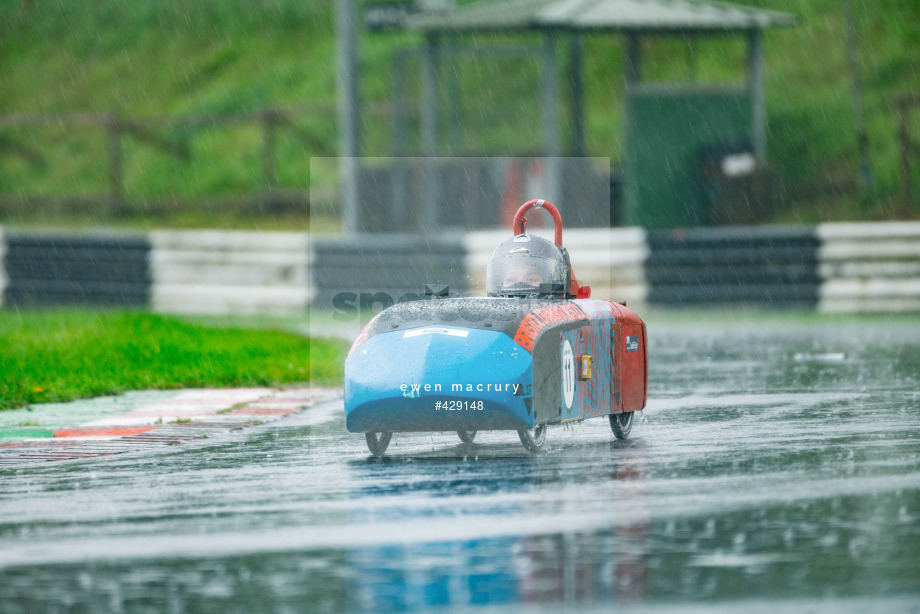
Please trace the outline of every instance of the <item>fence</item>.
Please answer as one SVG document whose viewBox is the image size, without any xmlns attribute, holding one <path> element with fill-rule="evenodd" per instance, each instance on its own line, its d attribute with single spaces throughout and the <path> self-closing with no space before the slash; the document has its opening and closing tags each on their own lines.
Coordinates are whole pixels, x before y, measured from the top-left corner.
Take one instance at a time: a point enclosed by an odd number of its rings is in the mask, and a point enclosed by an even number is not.
<svg viewBox="0 0 920 614">
<path fill-rule="evenodd" d="M 4 266 L 7 282 L 4 291 L 4 303 L 9 306 L 64 305 L 104 305 L 143 306 L 149 303 L 148 241 L 144 235 L 107 236 L 91 235 L 40 235 L 7 233 L 4 238 L 5 247 Z"/>
<path fill-rule="evenodd" d="M 5 262 L 6 244 L 3 228 L 0 226 L 0 307 L 4 307 L 5 295 L 5 291 L 7 283 L 7 279 Z"/>
<path fill-rule="evenodd" d="M 344 301 L 343 293 L 354 295 L 347 300 L 366 303 L 365 308 L 373 301 L 378 311 L 384 303 L 402 298 L 423 297 L 426 283 L 448 285 L 452 295 L 465 294 L 468 288 L 464 259 L 465 250 L 460 237 L 446 237 L 441 235 L 431 238 L 409 235 L 363 235 L 361 236 L 316 239 L 313 243 L 313 275 L 315 291 L 313 305 L 327 310 L 334 307 L 337 295 Z"/>
<path fill-rule="evenodd" d="M 104 132 L 106 136 L 107 191 L 93 196 L 49 195 L 25 197 L 15 194 L 0 194 L 0 202 L 9 207 L 16 203 L 49 207 L 61 203 L 107 204 L 112 213 L 130 211 L 125 185 L 125 156 L 123 142 L 126 136 L 182 162 L 191 163 L 193 149 L 191 143 L 196 134 L 212 129 L 243 125 L 261 126 L 261 184 L 254 198 L 261 203 L 283 203 L 304 204 L 308 202 L 308 190 L 283 190 L 279 188 L 277 157 L 277 138 L 280 131 L 295 138 L 314 155 L 333 155 L 326 143 L 295 123 L 298 118 L 319 114 L 334 117 L 334 109 L 326 107 L 298 107 L 294 108 L 267 108 L 247 113 L 202 114 L 197 116 L 149 118 L 125 118 L 112 113 L 14 114 L 0 116 L 0 130 L 21 130 L 64 127 L 70 130 L 88 128 Z M 21 157 L 34 166 L 47 166 L 47 160 L 36 146 L 18 141 L 0 132 L 0 151 Z"/>
<path fill-rule="evenodd" d="M 814 308 L 818 298 L 818 239 L 811 227 L 768 228 L 752 227 L 725 227 L 653 232 L 648 236 L 649 255 L 645 267 L 650 289 L 648 303 L 668 306 L 749 305 L 776 308 Z"/>
<path fill-rule="evenodd" d="M 166 231 L 156 231 L 149 234 L 152 248 L 150 261 L 152 286 L 151 305 L 155 311 L 173 313 L 235 314 L 241 313 L 292 314 L 305 312 L 311 298 L 309 236 L 303 233 L 267 232 Z"/>
</svg>

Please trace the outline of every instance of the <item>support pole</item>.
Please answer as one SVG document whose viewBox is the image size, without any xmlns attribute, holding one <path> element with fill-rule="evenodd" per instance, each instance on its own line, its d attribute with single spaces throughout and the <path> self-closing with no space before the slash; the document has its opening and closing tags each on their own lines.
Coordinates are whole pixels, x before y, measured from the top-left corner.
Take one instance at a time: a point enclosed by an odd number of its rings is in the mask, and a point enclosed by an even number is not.
<svg viewBox="0 0 920 614">
<path fill-rule="evenodd" d="M 392 152 L 395 164 L 393 168 L 394 173 L 391 185 L 391 191 L 396 227 L 404 228 L 408 220 L 408 175 L 406 155 L 406 98 L 405 94 L 406 82 L 406 66 L 409 56 L 407 49 L 401 49 L 395 53 L 392 71 L 394 76 L 393 85 L 393 101 Z"/>
<path fill-rule="evenodd" d="M 459 62 L 460 54 L 452 52 L 455 46 L 449 41 L 442 53 L 447 70 L 446 74 L 448 95 L 446 101 L 447 127 L 447 142 L 449 155 L 457 155 L 461 145 L 461 135 L 462 121 L 460 116 L 462 105 L 463 91 L 461 85 L 461 79 Z"/>
<path fill-rule="evenodd" d="M 626 65 L 625 68 L 625 78 L 627 90 L 638 84 L 641 79 L 641 58 L 640 39 L 637 34 L 631 33 L 627 35 Z"/>
<path fill-rule="evenodd" d="M 277 185 L 276 154 L 276 130 L 279 119 L 277 110 L 270 109 L 262 112 L 261 117 L 263 133 L 263 196 L 267 198 L 272 198 L 271 194 L 273 193 Z"/>
<path fill-rule="evenodd" d="M 406 155 L 406 133 L 407 129 L 406 114 L 406 67 L 410 55 L 407 49 L 400 49 L 395 52 L 392 66 L 393 82 L 392 96 L 393 100 L 392 119 L 391 156 L 401 157 Z"/>
<path fill-rule="evenodd" d="M 643 217 L 639 213 L 640 205 L 636 186 L 639 175 L 638 169 L 634 168 L 632 160 L 637 143 L 635 141 L 633 98 L 633 91 L 640 81 L 641 75 L 641 51 L 639 34 L 629 32 L 626 37 L 626 43 L 624 69 L 624 118 L 626 150 L 624 154 L 624 161 L 622 171 L 622 206 L 619 220 L 611 220 L 611 223 L 634 224 Z"/>
<path fill-rule="evenodd" d="M 427 34 L 426 39 L 422 80 L 421 136 L 424 161 L 423 175 L 424 179 L 424 222 L 423 233 L 433 232 L 437 226 L 439 201 L 435 159 L 438 154 L 438 90 L 439 38 L 434 34 Z"/>
<path fill-rule="evenodd" d="M 559 94 L 557 63 L 556 34 L 552 31 L 547 31 L 543 36 L 543 73 L 542 77 L 544 154 L 545 160 L 544 166 L 546 194 L 539 196 L 548 200 L 555 199 L 560 202 L 561 175 L 558 102 Z"/>
<path fill-rule="evenodd" d="M 687 67 L 689 74 L 689 80 L 694 83 L 699 83 L 699 64 L 697 50 L 697 37 L 693 36 L 690 36 L 685 39 L 687 43 Z"/>
<path fill-rule="evenodd" d="M 110 198 L 111 210 L 116 213 L 120 213 L 125 205 L 123 152 L 121 140 L 121 128 L 119 119 L 113 115 L 106 120 L 106 127 L 108 135 L 108 143 Z"/>
<path fill-rule="evenodd" d="M 896 100 L 898 111 L 898 138 L 900 146 L 900 171 L 902 187 L 902 198 L 905 209 L 913 206 L 913 194 L 911 161 L 912 147 L 909 129 L 908 101 L 906 97 Z"/>
<path fill-rule="evenodd" d="M 766 138 L 767 127 L 765 105 L 762 41 L 762 32 L 758 29 L 753 29 L 748 31 L 748 86 L 751 98 L 752 112 L 752 140 L 755 153 L 761 164 L 765 164 L 767 155 Z"/>
<path fill-rule="evenodd" d="M 628 142 L 629 136 L 632 132 L 632 104 L 631 91 L 639 84 L 641 77 L 641 52 L 640 39 L 638 35 L 634 33 L 629 33 L 626 38 L 626 47 L 624 71 L 625 93 L 626 100 L 624 105 L 625 113 L 625 124 L 627 132 L 627 147 L 631 146 Z M 627 182 L 629 177 L 624 177 Z"/>
<path fill-rule="evenodd" d="M 571 155 L 575 157 L 585 157 L 586 146 L 585 137 L 584 102 L 583 59 L 583 39 L 580 33 L 574 32 L 569 35 L 569 73 L 571 138 Z"/>
<path fill-rule="evenodd" d="M 346 233 L 352 233 L 360 231 L 359 173 L 360 169 L 360 129 L 361 119 L 359 91 L 358 41 L 358 15 L 357 0 L 335 0 L 336 10 L 338 81 L 339 142 L 342 204 L 342 216 L 343 228 Z"/>
<path fill-rule="evenodd" d="M 856 32 L 853 14 L 852 0 L 846 0 L 846 41 L 848 62 L 851 75 L 853 100 L 856 128 L 857 145 L 859 156 L 860 181 L 863 189 L 870 187 L 873 183 L 873 178 L 869 161 L 869 142 L 865 119 L 862 95 L 862 84 L 860 76 Z"/>
<path fill-rule="evenodd" d="M 438 88 L 439 38 L 433 34 L 427 34 L 424 53 L 422 83 L 421 133 L 423 154 L 427 157 L 436 157 L 438 152 Z"/>
</svg>

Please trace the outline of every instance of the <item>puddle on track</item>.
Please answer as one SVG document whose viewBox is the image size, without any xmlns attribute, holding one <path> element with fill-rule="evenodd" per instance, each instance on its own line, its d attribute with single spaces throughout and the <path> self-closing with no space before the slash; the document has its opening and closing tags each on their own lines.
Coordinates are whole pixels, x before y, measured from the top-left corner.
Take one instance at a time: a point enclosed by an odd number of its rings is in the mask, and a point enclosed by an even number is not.
<svg viewBox="0 0 920 614">
<path fill-rule="evenodd" d="M 344 432 L 341 403 L 330 403 L 268 425 L 174 451 L 0 470 L 0 599 L 8 612 L 71 610 L 230 611 L 404 611 L 489 606 L 507 612 L 568 604 L 581 610 L 698 611 L 920 611 L 920 329 L 866 323 L 848 325 L 652 326 L 649 406 L 629 442 L 616 442 L 605 420 L 549 429 L 545 454 L 527 455 L 514 433 L 480 433 L 474 445 L 462 445 L 454 434 L 396 434 L 385 459 L 370 459 L 362 437 Z"/>
</svg>

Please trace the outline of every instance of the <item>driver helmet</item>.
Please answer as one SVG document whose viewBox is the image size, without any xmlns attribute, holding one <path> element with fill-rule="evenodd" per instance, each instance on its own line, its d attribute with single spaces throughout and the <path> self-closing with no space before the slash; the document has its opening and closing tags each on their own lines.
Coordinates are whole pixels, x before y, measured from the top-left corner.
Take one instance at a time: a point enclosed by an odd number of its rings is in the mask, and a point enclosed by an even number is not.
<svg viewBox="0 0 920 614">
<path fill-rule="evenodd" d="M 537 296 L 541 294 L 541 284 L 561 285 L 563 297 L 569 290 L 570 269 L 567 256 L 564 249 L 543 238 L 525 233 L 512 238 L 499 245 L 493 252 L 487 267 L 486 288 L 489 297 Z"/>
</svg>

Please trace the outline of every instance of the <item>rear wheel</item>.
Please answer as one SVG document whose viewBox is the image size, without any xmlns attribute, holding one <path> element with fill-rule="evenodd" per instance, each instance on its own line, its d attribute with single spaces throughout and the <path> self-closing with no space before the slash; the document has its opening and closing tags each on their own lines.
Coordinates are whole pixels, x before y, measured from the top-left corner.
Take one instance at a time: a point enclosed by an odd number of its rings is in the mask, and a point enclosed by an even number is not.
<svg viewBox="0 0 920 614">
<path fill-rule="evenodd" d="M 368 448 L 374 456 L 382 456 L 385 452 L 389 444 L 392 437 L 392 432 L 373 433 L 367 432 L 365 434 Z"/>
<path fill-rule="evenodd" d="M 545 442 L 546 430 L 546 424 L 535 425 L 532 429 L 525 429 L 517 430 L 522 443 L 527 450 L 531 452 L 538 452 L 542 449 Z"/>
<path fill-rule="evenodd" d="M 477 434 L 478 430 L 457 430 L 458 435 L 462 442 L 469 444 L 473 442 Z"/>
<path fill-rule="evenodd" d="M 608 415 L 611 428 L 616 438 L 622 440 L 627 439 L 632 427 L 634 412 L 623 412 L 621 413 Z"/>
</svg>

